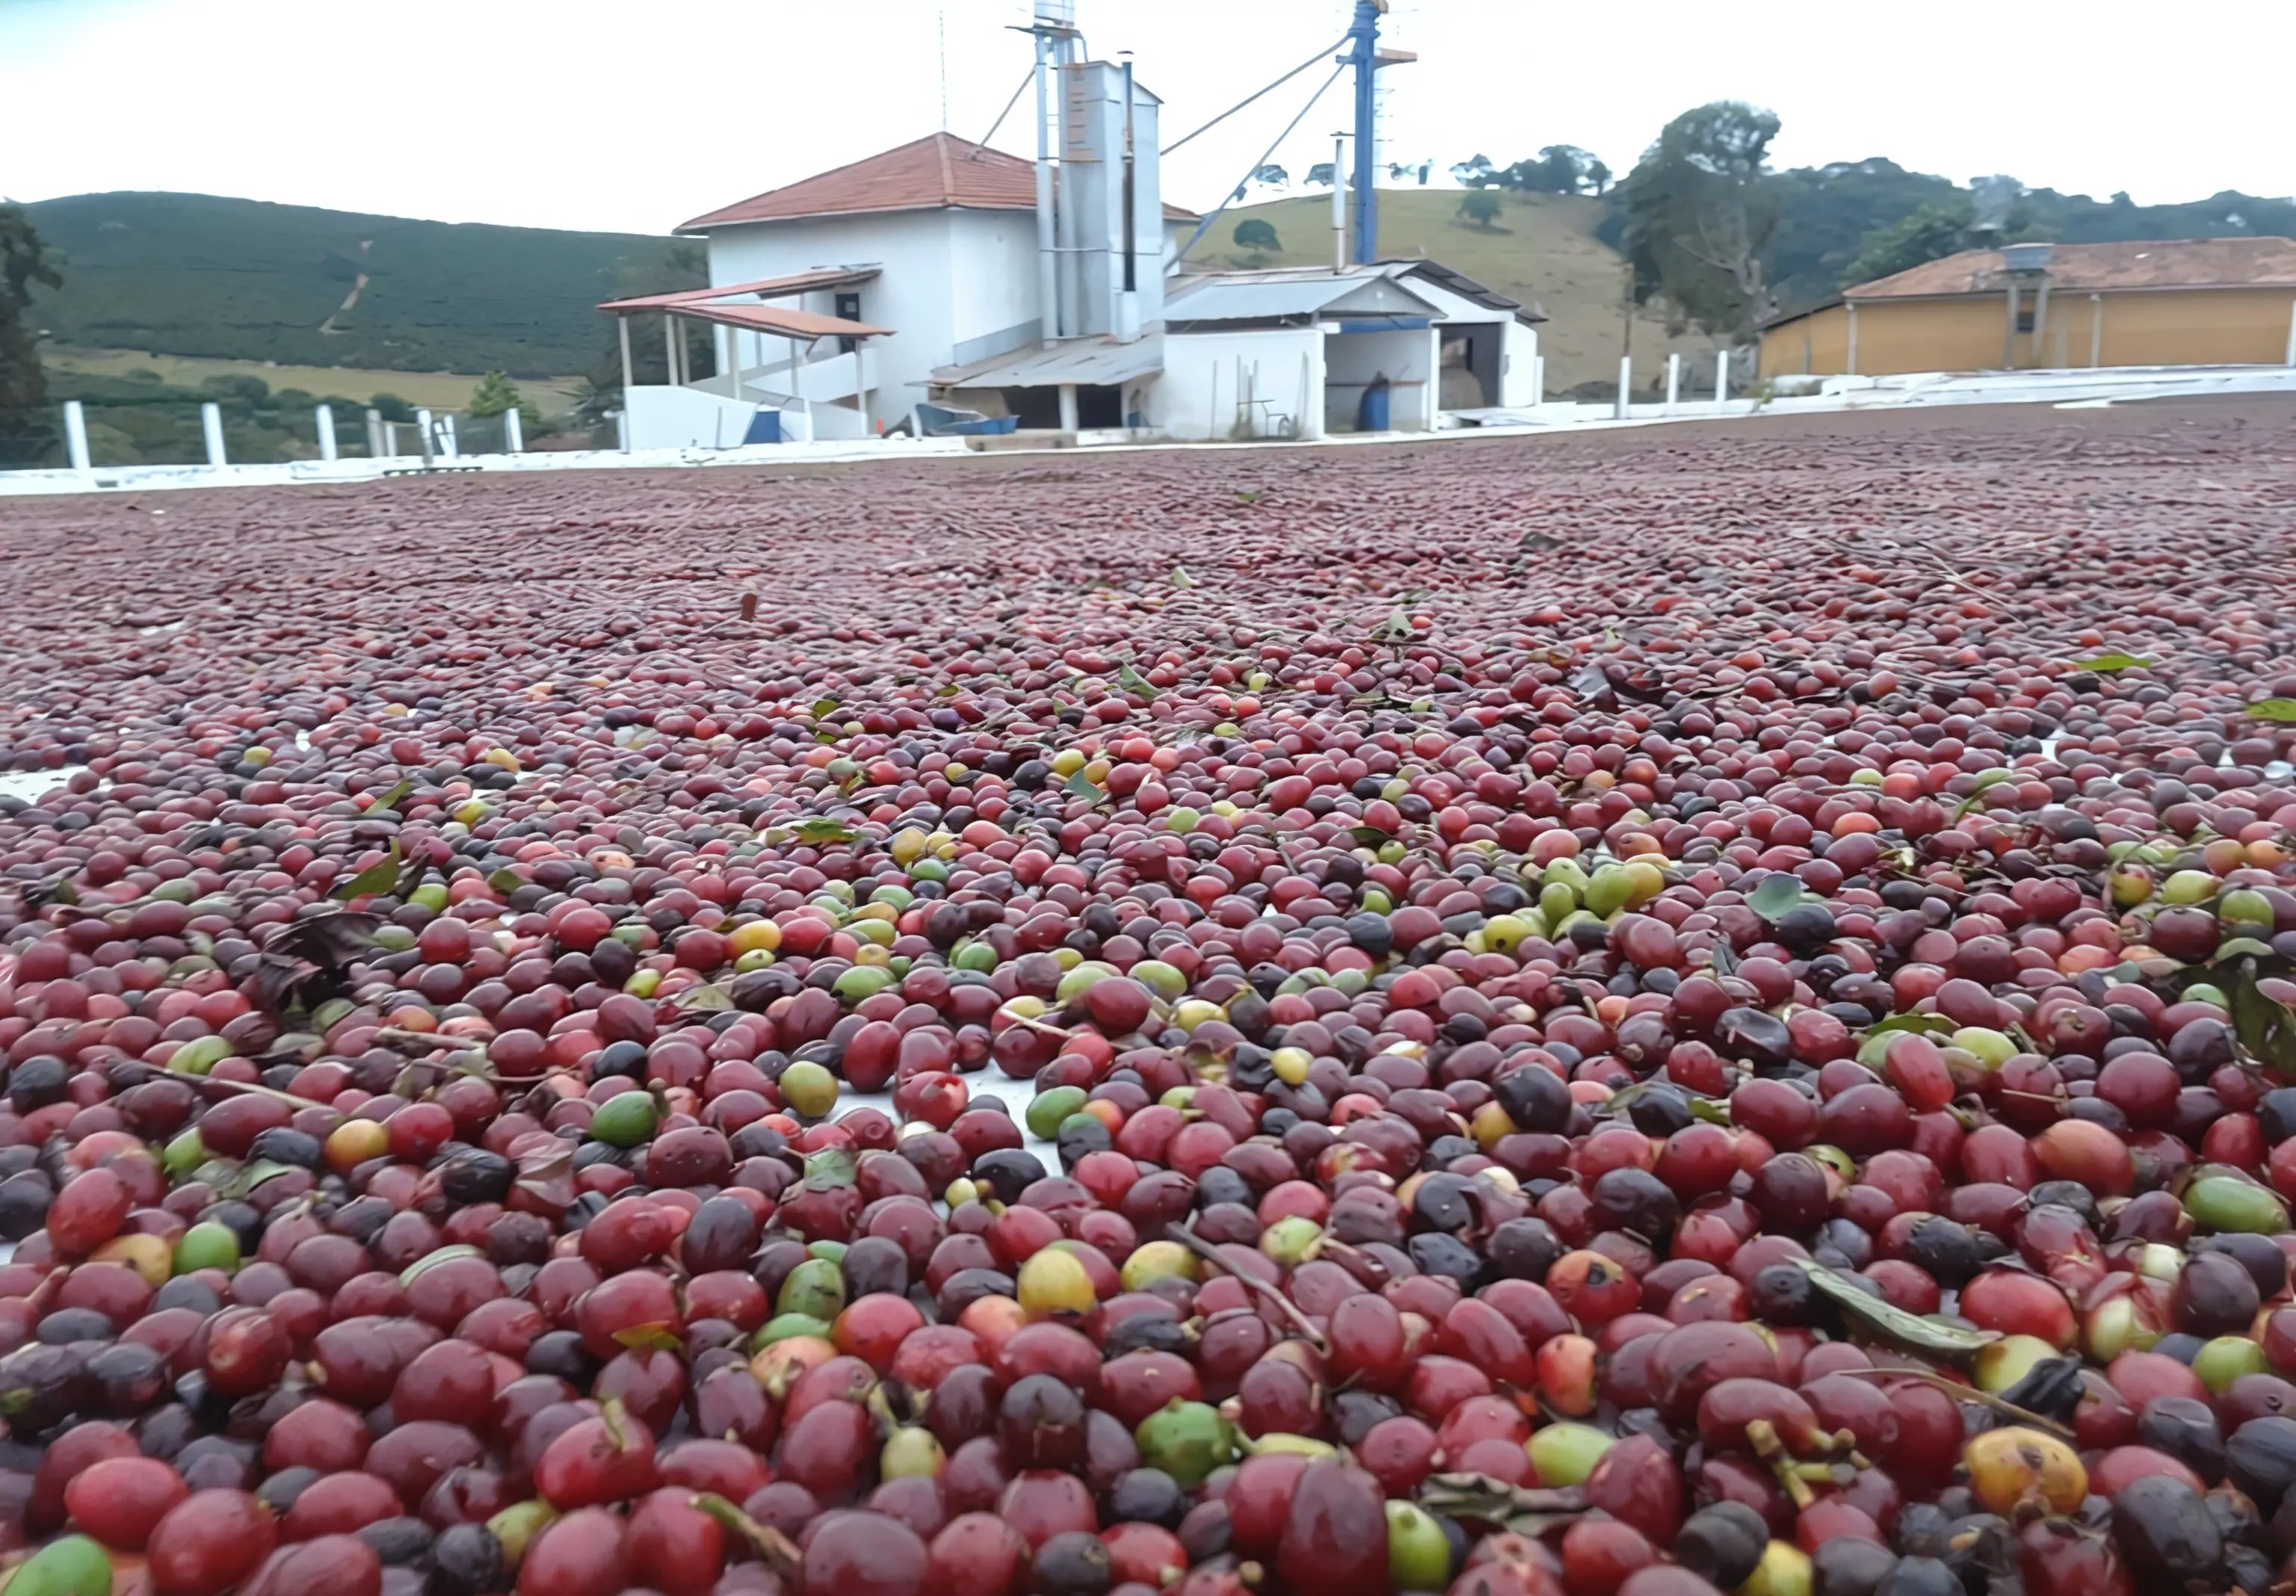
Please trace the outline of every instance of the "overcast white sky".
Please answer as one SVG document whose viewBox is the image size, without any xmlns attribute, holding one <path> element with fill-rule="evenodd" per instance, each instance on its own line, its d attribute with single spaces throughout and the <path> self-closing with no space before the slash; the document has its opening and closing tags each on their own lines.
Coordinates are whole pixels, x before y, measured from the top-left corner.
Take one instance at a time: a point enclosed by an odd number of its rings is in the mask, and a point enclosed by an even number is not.
<svg viewBox="0 0 2296 1596">
<path fill-rule="evenodd" d="M 979 138 L 1027 70 L 1026 0 L 0 0 L 0 104 L 8 108 L 0 194 L 22 201 L 109 189 L 190 191 L 445 220 L 649 232 L 941 127 L 944 46 L 948 128 Z M 1662 121 L 1714 97 L 1748 98 L 1781 115 L 1780 165 L 1884 156 L 1959 180 L 2003 170 L 2034 184 L 2160 203 L 2233 188 L 2277 196 L 2296 192 L 2290 72 L 2296 70 L 2296 0 L 2090 0 L 2071 11 L 1707 0 L 1566 6 L 1521 0 L 1396 0 L 1387 35 L 1422 60 L 1388 73 L 1384 156 L 1446 165 L 1480 151 L 1502 163 L 1557 141 L 1586 145 L 1623 174 Z M 1166 143 L 1340 37 L 1349 0 L 1078 0 L 1093 53 L 1134 51 L 1141 80 L 1163 98 Z M 1164 168 L 1166 197 L 1201 209 L 1216 202 L 1327 73 L 1319 66 L 1172 158 Z M 1348 114 L 1342 79 L 1276 155 L 1296 176 L 1324 158 Z M 1025 100 L 995 142 L 1020 152 L 1030 148 Z"/>
</svg>

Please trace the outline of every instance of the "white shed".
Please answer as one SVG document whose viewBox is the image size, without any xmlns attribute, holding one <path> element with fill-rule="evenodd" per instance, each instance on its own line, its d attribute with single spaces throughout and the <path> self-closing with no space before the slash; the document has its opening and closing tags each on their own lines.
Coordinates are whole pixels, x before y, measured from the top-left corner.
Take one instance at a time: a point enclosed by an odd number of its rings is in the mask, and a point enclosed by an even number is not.
<svg viewBox="0 0 2296 1596">
<path fill-rule="evenodd" d="M 1174 438 L 1317 438 L 1333 431 L 1433 430 L 1444 410 L 1532 401 L 1538 315 L 1435 262 L 1390 261 L 1343 268 L 1289 268 L 1183 275 L 1167 283 L 1163 370 L 1141 405 L 1152 430 Z"/>
</svg>

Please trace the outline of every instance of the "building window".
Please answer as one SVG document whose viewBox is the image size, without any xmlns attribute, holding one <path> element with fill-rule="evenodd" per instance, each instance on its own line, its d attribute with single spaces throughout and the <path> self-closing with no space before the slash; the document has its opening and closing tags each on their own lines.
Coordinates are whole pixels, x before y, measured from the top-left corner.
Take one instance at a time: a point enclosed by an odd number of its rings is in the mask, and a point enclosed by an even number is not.
<svg viewBox="0 0 2296 1596">
<path fill-rule="evenodd" d="M 860 295 L 857 292 L 839 292 L 834 295 L 835 315 L 837 319 L 854 322 L 861 321 Z M 853 352 L 858 340 L 849 337 L 841 337 L 837 340 L 840 354 Z"/>
<path fill-rule="evenodd" d="M 2021 333 L 2031 333 L 2036 328 L 2036 311 L 2030 307 L 2020 308 L 2016 316 L 2016 331 Z"/>
</svg>

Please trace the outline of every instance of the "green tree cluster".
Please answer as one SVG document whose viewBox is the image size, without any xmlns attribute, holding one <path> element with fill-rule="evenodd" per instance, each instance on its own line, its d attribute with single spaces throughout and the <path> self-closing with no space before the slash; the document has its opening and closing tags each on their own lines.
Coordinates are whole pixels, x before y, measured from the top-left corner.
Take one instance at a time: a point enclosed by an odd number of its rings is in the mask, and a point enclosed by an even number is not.
<svg viewBox="0 0 2296 1596">
<path fill-rule="evenodd" d="M 1233 241 L 1240 248 L 1255 251 L 1281 250 L 1280 238 L 1270 222 L 1261 217 L 1248 217 L 1239 222 L 1232 233 Z"/>
<path fill-rule="evenodd" d="M 1629 256 L 1638 300 L 1660 300 L 1723 343 L 1742 341 L 1767 319 L 1820 304 L 1841 290 L 1966 250 L 2029 239 L 2071 242 L 2296 234 L 2296 200 L 2261 198 L 2228 191 L 2182 205 L 2137 206 L 2123 192 L 2104 201 L 2023 186 L 2011 176 L 1988 176 L 1964 185 L 1879 158 L 1776 172 L 1767 159 L 1778 126 L 1775 114 L 1735 102 L 1718 102 L 1688 110 L 1668 124 L 1627 178 L 1611 191 L 1597 236 Z"/>
<path fill-rule="evenodd" d="M 1661 295 L 1716 337 L 1734 341 L 1746 336 L 1776 308 L 1767 250 L 1781 218 L 1783 193 L 1771 179 L 1767 151 L 1780 127 L 1776 114 L 1738 102 L 1715 102 L 1671 119 L 1619 189 L 1623 247 L 1632 266 L 1637 300 Z"/>
<path fill-rule="evenodd" d="M 1576 145 L 1558 143 L 1546 146 L 1536 155 L 1500 168 L 1480 153 L 1449 168 L 1455 179 L 1470 189 L 1492 188 L 1520 192 L 1602 195 L 1609 189 L 1612 175 L 1610 167 L 1590 152 Z"/>
<path fill-rule="evenodd" d="M 515 409 L 520 413 L 522 426 L 530 432 L 540 423 L 541 416 L 536 405 L 522 395 L 515 384 L 501 371 L 486 372 L 476 386 L 465 407 L 468 413 L 476 418 L 493 418 Z"/>
<path fill-rule="evenodd" d="M 33 284 L 59 288 L 62 278 L 49 258 L 39 235 L 19 206 L 0 206 L 0 470 L 43 464 L 55 444 L 55 427 L 48 410 L 45 373 L 30 312 Z"/>
</svg>

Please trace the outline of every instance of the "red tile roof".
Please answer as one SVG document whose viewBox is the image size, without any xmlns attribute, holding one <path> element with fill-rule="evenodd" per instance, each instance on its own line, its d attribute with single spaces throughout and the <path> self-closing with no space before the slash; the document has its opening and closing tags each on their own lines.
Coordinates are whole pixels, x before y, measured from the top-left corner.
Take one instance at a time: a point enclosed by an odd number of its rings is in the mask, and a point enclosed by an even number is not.
<svg viewBox="0 0 2296 1596">
<path fill-rule="evenodd" d="M 753 197 L 688 221 L 674 231 L 684 234 L 734 224 L 849 214 L 950 208 L 1030 211 L 1036 203 L 1034 168 L 1029 161 L 946 133 L 936 133 L 850 164 Z M 1168 203 L 1163 208 L 1166 220 L 1193 221 L 1194 214 Z"/>
<path fill-rule="evenodd" d="M 2053 291 L 2216 287 L 2296 287 L 2296 241 L 2281 236 L 2054 244 L 2046 271 Z M 1843 297 L 1853 301 L 2003 291 L 2005 280 L 1999 250 L 1967 250 L 1846 290 Z"/>
</svg>

